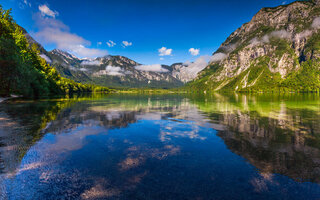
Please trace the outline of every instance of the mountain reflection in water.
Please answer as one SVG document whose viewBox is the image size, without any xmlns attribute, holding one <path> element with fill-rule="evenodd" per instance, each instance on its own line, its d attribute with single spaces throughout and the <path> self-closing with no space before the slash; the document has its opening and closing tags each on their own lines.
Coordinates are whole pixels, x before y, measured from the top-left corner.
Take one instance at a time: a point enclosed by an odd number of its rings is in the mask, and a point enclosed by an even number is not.
<svg viewBox="0 0 320 200">
<path fill-rule="evenodd" d="M 226 95 L 216 94 L 204 96 L 180 95 L 120 95 L 114 95 L 64 100 L 36 101 L 10 101 L 0 105 L 0 199 L 222 199 L 320 199 L 320 98 L 318 94 L 300 95 Z"/>
</svg>

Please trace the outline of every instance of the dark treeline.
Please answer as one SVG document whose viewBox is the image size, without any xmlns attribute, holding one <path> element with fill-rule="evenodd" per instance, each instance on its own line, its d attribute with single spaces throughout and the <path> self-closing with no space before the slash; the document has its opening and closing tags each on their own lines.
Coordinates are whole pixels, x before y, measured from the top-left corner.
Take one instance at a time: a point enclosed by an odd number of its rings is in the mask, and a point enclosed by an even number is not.
<svg viewBox="0 0 320 200">
<path fill-rule="evenodd" d="M 37 45 L 35 44 L 30 45 L 27 40 L 21 28 L 13 19 L 11 15 L 11 10 L 4 10 L 0 4 L 0 96 L 9 96 L 12 94 L 22 95 L 26 97 L 33 97 L 35 98 L 44 96 L 59 95 L 87 92 L 108 92 L 109 88 L 92 85 L 81 84 L 69 79 L 64 78 L 60 76 L 56 69 L 47 64 L 45 60 L 39 56 L 39 51 Z"/>
</svg>

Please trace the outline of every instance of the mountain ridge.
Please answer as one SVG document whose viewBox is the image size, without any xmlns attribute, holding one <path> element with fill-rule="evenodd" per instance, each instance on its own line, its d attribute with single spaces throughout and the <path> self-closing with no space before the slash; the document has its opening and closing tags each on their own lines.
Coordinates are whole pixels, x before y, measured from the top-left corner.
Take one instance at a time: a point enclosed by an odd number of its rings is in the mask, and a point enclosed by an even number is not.
<svg viewBox="0 0 320 200">
<path fill-rule="evenodd" d="M 254 16 L 250 22 L 244 24 L 230 35 L 213 55 L 210 63 L 203 71 L 199 73 L 198 77 L 188 85 L 191 89 L 200 88 L 204 91 L 250 91 L 254 92 L 271 91 L 318 91 L 320 87 L 319 77 L 319 68 L 317 60 L 320 58 L 320 49 L 317 45 L 320 40 L 319 34 L 320 24 L 320 5 L 319 1 L 297 1 L 290 4 L 271 8 L 263 8 Z M 310 79 L 306 79 L 309 75 Z"/>
<path fill-rule="evenodd" d="M 40 52 L 40 56 L 46 60 L 50 64 L 59 72 L 61 76 L 68 78 L 80 83 L 87 83 L 100 85 L 104 86 L 132 88 L 150 87 L 151 88 L 174 88 L 182 86 L 188 82 L 192 81 L 203 68 L 198 69 L 197 64 L 197 60 L 194 62 L 182 63 L 184 62 L 174 63 L 170 65 L 159 64 L 149 65 L 144 65 L 122 55 L 107 55 L 102 57 L 92 58 L 79 58 L 65 51 L 57 49 L 54 49 L 50 51 L 45 50 L 43 46 L 30 36 L 26 30 L 21 27 L 30 44 L 36 44 Z M 113 72 L 113 74 L 109 75 L 107 73 L 103 72 L 100 77 L 92 76 L 93 74 L 97 75 L 98 69 L 102 72 L 108 65 L 112 66 L 107 70 L 120 70 L 114 67 L 120 67 L 123 72 L 129 67 L 132 69 L 128 70 L 134 73 L 132 74 L 125 74 L 125 77 L 118 73 Z M 135 69 L 139 66 L 157 67 L 160 71 L 151 70 L 149 71 Z M 87 73 L 93 68 L 96 70 L 91 74 Z M 84 64 L 88 62 L 88 66 Z"/>
<path fill-rule="evenodd" d="M 1 65 L 0 74 L 0 96 L 7 97 L 13 94 L 24 96 L 24 97 L 35 98 L 45 97 L 57 95 L 71 95 L 75 93 L 92 92 L 98 91 L 101 92 L 109 92 L 110 90 L 105 87 L 100 87 L 93 85 L 88 85 L 77 83 L 72 80 L 61 77 L 58 72 L 43 59 L 38 55 L 42 52 L 46 52 L 41 46 L 28 35 L 25 30 L 15 23 L 11 15 L 11 10 L 4 10 L 0 4 L 0 25 L 1 29 L 0 34 L 0 67 Z"/>
<path fill-rule="evenodd" d="M 118 55 L 108 55 L 91 59 L 81 59 L 61 50 L 52 50 L 46 54 L 50 59 L 52 64 L 62 75 L 75 80 L 79 82 L 83 82 L 87 83 L 92 82 L 99 85 L 115 87 L 143 87 L 166 88 L 178 87 L 184 85 L 181 81 L 175 77 L 171 76 L 171 68 L 165 65 L 161 65 L 162 71 L 150 71 L 138 70 L 136 66 L 145 66 L 124 56 Z"/>
</svg>

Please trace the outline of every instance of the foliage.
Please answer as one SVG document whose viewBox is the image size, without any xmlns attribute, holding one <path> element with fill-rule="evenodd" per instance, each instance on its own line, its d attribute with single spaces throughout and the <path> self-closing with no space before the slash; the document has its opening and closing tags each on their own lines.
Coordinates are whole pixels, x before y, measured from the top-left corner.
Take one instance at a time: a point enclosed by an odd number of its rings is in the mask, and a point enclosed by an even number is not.
<svg viewBox="0 0 320 200">
<path fill-rule="evenodd" d="M 274 92 L 278 93 L 287 92 L 320 92 L 320 67 L 319 60 L 310 60 L 300 63 L 298 70 L 294 70 L 283 79 L 280 74 L 271 72 L 268 65 L 270 58 L 266 56 L 257 59 L 249 68 L 233 78 L 225 78 L 221 81 L 214 81 L 209 77 L 215 76 L 217 71 L 218 70 L 213 70 L 208 67 L 202 74 L 204 75 L 197 79 L 187 84 L 187 89 L 194 92 L 214 92 L 220 85 L 224 85 L 218 90 L 222 92 L 228 92 L 233 91 L 254 93 L 261 92 Z"/>
<path fill-rule="evenodd" d="M 75 93 L 101 91 L 107 92 L 110 89 L 103 87 L 99 87 L 92 85 L 84 85 L 62 77 L 59 74 L 54 68 L 47 64 L 45 60 L 39 56 L 39 51 L 37 45 L 35 44 L 30 45 L 27 40 L 20 27 L 15 22 L 10 14 L 11 10 L 4 10 L 0 5 L 0 96 L 8 96 L 11 94 L 18 94 L 27 97 L 37 97 L 61 94 L 62 95 L 71 93 Z"/>
<path fill-rule="evenodd" d="M 186 90 L 183 88 L 164 89 L 158 88 L 118 88 L 117 91 L 118 93 L 135 94 L 181 94 L 186 93 Z"/>
<path fill-rule="evenodd" d="M 291 73 L 287 79 L 286 79 L 281 83 L 281 87 L 294 90 L 297 91 L 305 92 L 309 91 L 318 92 L 320 89 L 320 70 L 319 62 L 313 61 L 314 60 L 309 60 L 305 62 L 304 61 L 301 65 L 301 69 L 297 72 L 295 73 Z"/>
</svg>

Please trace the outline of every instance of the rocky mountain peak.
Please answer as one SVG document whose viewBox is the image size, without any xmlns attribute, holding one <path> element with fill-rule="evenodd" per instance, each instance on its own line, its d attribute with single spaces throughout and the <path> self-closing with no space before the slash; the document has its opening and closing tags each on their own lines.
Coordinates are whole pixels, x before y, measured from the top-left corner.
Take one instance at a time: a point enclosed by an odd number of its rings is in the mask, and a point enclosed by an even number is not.
<svg viewBox="0 0 320 200">
<path fill-rule="evenodd" d="M 183 84 L 180 80 L 172 75 L 171 72 L 170 66 L 168 66 L 169 71 L 150 71 L 140 70 L 136 68 L 136 66 L 142 65 L 126 57 L 118 55 L 115 56 L 111 55 L 91 59 L 87 58 L 81 59 L 67 52 L 57 49 L 45 53 L 51 61 L 53 66 L 57 69 L 62 76 L 72 79 L 78 82 L 93 83 L 99 85 L 111 87 L 144 87 L 167 88 L 182 86 Z"/>
<path fill-rule="evenodd" d="M 320 46 L 316 44 L 320 43 L 320 17 L 319 0 L 315 1 L 298 1 L 293 3 L 272 8 L 263 8 L 253 17 L 251 21 L 243 25 L 230 35 L 213 56 L 215 59 L 205 70 L 201 72 L 194 83 L 205 85 L 205 88 L 210 88 L 215 91 L 224 89 L 233 90 L 248 90 L 254 88 L 258 90 L 261 85 L 277 85 L 277 87 L 282 87 L 288 78 L 292 78 L 292 74 L 299 73 L 303 70 L 304 62 L 310 60 L 320 59 Z M 269 80 L 265 79 L 269 76 Z"/>
<path fill-rule="evenodd" d="M 69 59 L 73 59 L 80 60 L 79 58 L 72 54 L 62 50 L 59 49 L 55 49 L 50 52 L 53 54 L 63 56 L 65 58 Z"/>
</svg>

